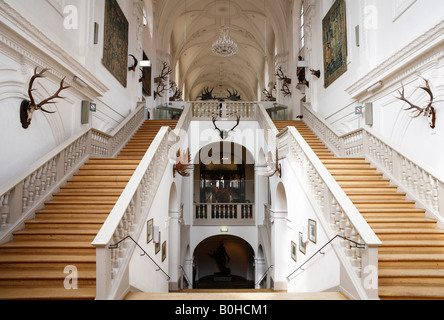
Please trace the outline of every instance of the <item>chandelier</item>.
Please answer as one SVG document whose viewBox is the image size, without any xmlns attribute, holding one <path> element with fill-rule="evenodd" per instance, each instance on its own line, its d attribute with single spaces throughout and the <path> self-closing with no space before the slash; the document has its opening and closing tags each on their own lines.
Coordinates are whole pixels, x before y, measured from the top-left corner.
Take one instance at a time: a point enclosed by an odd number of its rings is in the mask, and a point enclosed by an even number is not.
<svg viewBox="0 0 444 320">
<path fill-rule="evenodd" d="M 219 31 L 220 35 L 218 40 L 212 45 L 212 51 L 217 55 L 224 57 L 228 57 L 236 54 L 238 50 L 238 46 L 237 45 L 234 41 L 230 39 L 229 32 L 229 28 L 225 27 L 221 27 Z"/>
</svg>

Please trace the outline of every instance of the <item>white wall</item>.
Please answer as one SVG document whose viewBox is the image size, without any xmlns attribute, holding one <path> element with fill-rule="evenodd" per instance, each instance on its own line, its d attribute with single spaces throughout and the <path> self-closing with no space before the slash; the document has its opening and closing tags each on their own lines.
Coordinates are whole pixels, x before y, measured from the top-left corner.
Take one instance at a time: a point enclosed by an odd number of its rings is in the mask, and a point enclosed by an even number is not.
<svg viewBox="0 0 444 320">
<path fill-rule="evenodd" d="M 141 99 L 141 93 L 138 73 L 129 72 L 126 89 L 106 70 L 101 61 L 103 54 L 104 14 L 105 0 L 95 1 L 69 0 L 58 1 L 50 0 L 7 0 L 0 4 L 0 27 L 2 35 L 0 43 L 0 148 L 2 155 L 0 159 L 0 185 L 22 172 L 33 163 L 70 137 L 91 126 L 105 132 L 110 132 L 133 110 Z M 66 83 L 72 87 L 62 92 L 65 100 L 58 99 L 54 105 L 48 105 L 47 109 L 57 112 L 53 114 L 45 114 L 40 111 L 35 113 L 30 127 L 26 130 L 22 128 L 19 119 L 19 111 L 21 100 L 28 99 L 28 84 L 36 66 L 50 68 L 45 79 L 38 79 L 35 84 L 34 96 L 37 103 L 50 96 L 58 89 L 61 79 L 66 77 Z M 119 3 L 130 25 L 129 32 L 129 54 L 141 47 L 142 37 L 137 35 L 141 21 L 141 5 L 130 1 L 119 0 Z M 89 125 L 81 125 L 81 100 L 91 101 L 97 104 L 97 112 L 90 115 L 91 119 Z M 99 23 L 99 44 L 94 44 L 94 22 Z M 75 75 L 88 84 L 88 88 L 84 88 L 72 81 Z M 77 27 L 70 28 L 68 21 L 78 22 Z M 75 8 L 77 15 L 72 15 L 70 8 Z"/>
<path fill-rule="evenodd" d="M 357 1 L 347 0 L 348 71 L 327 88 L 324 88 L 324 80 L 322 38 L 322 20 L 334 1 L 324 0 L 315 4 L 314 11 L 313 37 L 311 43 L 307 44 L 312 50 L 311 66 L 321 69 L 322 74 L 320 80 L 312 77 L 310 90 L 312 107 L 341 133 L 346 133 L 365 126 L 364 118 L 354 114 L 355 106 L 363 105 L 367 102 L 372 102 L 374 107 L 374 124 L 371 129 L 383 137 L 397 149 L 426 166 L 433 168 L 443 180 L 444 174 L 441 164 L 444 158 L 444 150 L 435 147 L 444 141 L 444 133 L 442 126 L 444 119 L 441 110 L 444 106 L 442 97 L 444 93 L 444 65 L 442 56 L 444 52 L 443 17 L 444 3 L 439 0 L 425 0 Z M 417 87 L 425 84 L 421 77 L 428 78 L 435 97 L 435 107 L 437 111 L 436 130 L 431 129 L 424 118 L 412 119 L 409 112 L 401 110 L 408 106 L 397 99 L 402 82 L 406 87 L 406 97 L 422 108 L 428 105 L 429 95 Z M 368 92 L 367 88 L 379 81 L 383 81 L 384 86 L 376 92 Z M 360 27 L 359 38 L 359 48 L 355 43 L 355 26 Z"/>
<path fill-rule="evenodd" d="M 274 268 L 274 282 L 277 279 L 286 280 L 287 277 L 304 263 L 330 240 L 327 238 L 320 220 L 317 216 L 301 185 L 287 160 L 281 161 L 283 173 L 282 179 L 274 178 L 270 180 L 270 187 L 272 194 L 272 210 L 278 211 L 282 210 L 282 204 L 280 204 L 276 195 L 278 184 L 283 183 L 285 189 L 287 209 L 288 212 L 285 218 L 286 225 L 276 231 L 281 242 L 275 245 L 272 260 L 273 265 L 277 261 L 281 261 L 281 267 Z M 330 290 L 337 290 L 340 283 L 340 268 L 339 261 L 330 245 L 323 251 L 326 255 L 318 255 L 309 262 L 303 267 L 304 271 L 299 271 L 291 277 L 287 285 L 288 292 L 320 292 Z M 304 227 L 308 227 L 308 218 L 317 221 L 317 243 L 310 242 L 307 244 L 306 255 L 299 251 L 299 234 Z M 297 246 L 297 261 L 294 261 L 291 256 L 291 244 L 292 240 Z"/>
</svg>

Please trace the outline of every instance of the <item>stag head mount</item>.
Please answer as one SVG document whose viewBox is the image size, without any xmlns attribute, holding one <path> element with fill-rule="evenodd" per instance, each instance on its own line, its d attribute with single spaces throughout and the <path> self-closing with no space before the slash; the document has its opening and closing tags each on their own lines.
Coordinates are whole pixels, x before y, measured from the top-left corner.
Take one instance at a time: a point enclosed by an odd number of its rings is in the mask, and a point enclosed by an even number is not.
<svg viewBox="0 0 444 320">
<path fill-rule="evenodd" d="M 135 72 L 138 65 L 138 60 L 134 55 L 130 54 L 129 56 L 133 58 L 133 60 L 134 60 L 132 65 L 130 66 L 129 67 L 129 71 L 133 71 Z"/>
<path fill-rule="evenodd" d="M 272 177 L 277 173 L 280 179 L 282 176 L 282 167 L 280 163 L 279 165 L 279 158 L 278 149 L 276 149 L 276 158 L 274 162 L 273 155 L 271 152 L 268 153 L 267 158 L 267 168 L 268 170 L 265 176 L 270 178 L 271 177 Z"/>
<path fill-rule="evenodd" d="M 161 97 L 164 92 L 168 91 L 168 78 L 172 71 L 168 64 L 169 63 L 163 62 L 163 64 L 160 75 L 156 78 L 155 77 L 154 82 L 157 84 L 157 88 L 154 93 L 154 98 L 156 101 L 157 97 Z"/>
<path fill-rule="evenodd" d="M 417 118 L 422 115 L 427 118 L 429 124 L 432 129 L 435 129 L 436 123 L 436 113 L 435 109 L 432 105 L 434 102 L 434 95 L 430 87 L 429 81 L 423 78 L 422 78 L 425 82 L 425 86 L 418 87 L 426 92 L 430 96 L 430 100 L 426 107 L 422 108 L 410 102 L 405 96 L 405 88 L 402 83 L 402 89 L 398 91 L 401 96 L 396 98 L 405 102 L 411 106 L 408 108 L 402 110 L 408 111 L 412 110 L 412 118 Z"/>
<path fill-rule="evenodd" d="M 285 96 L 291 95 L 291 91 L 289 87 L 290 83 L 291 85 L 292 80 L 285 75 L 282 69 L 282 66 L 279 66 L 276 72 L 276 77 L 283 82 L 282 88 L 281 91 L 284 95 Z"/>
<path fill-rule="evenodd" d="M 37 79 L 46 77 L 44 75 L 49 69 L 46 68 L 39 72 L 37 66 L 34 71 L 34 75 L 30 79 L 28 90 L 28 95 L 31 100 L 23 100 L 21 104 L 20 111 L 20 120 L 23 128 L 28 129 L 31 123 L 32 118 L 35 111 L 40 111 L 51 114 L 54 113 L 43 108 L 44 105 L 50 104 L 54 104 L 54 99 L 63 99 L 65 98 L 58 95 L 63 91 L 71 87 L 63 85 L 66 78 L 62 78 L 59 88 L 55 94 L 37 104 L 32 94 L 35 89 L 33 89 L 33 85 Z"/>
<path fill-rule="evenodd" d="M 235 128 L 236 128 L 239 126 L 241 117 L 238 114 L 237 118 L 237 122 L 235 126 L 231 129 L 227 131 L 228 130 L 219 129 L 216 124 L 217 118 L 218 117 L 213 117 L 213 122 L 215 129 L 219 131 L 219 135 L 222 140 L 224 140 L 228 138 L 230 132 L 234 132 Z"/>
<path fill-rule="evenodd" d="M 177 173 L 183 177 L 188 177 L 192 174 L 188 171 L 192 168 L 191 159 L 191 155 L 189 150 L 188 150 L 184 152 L 183 151 L 179 149 L 176 155 L 177 161 L 176 159 L 176 164 L 173 165 L 173 177 L 175 178 Z"/>
</svg>

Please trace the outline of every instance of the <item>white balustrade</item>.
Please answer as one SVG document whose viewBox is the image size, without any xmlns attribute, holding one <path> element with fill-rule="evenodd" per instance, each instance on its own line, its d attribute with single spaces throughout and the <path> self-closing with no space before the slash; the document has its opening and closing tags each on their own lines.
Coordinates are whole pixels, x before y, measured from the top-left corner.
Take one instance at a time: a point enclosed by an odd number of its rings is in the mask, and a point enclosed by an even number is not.
<svg viewBox="0 0 444 320">
<path fill-rule="evenodd" d="M 425 165 L 420 165 L 418 161 L 413 160 L 394 148 L 375 133 L 371 132 L 365 128 L 357 130 L 341 136 L 336 133 L 329 124 L 319 118 L 313 110 L 304 105 L 303 110 L 304 119 L 306 123 L 337 156 L 350 158 L 353 157 L 365 157 L 380 171 L 396 184 L 400 190 L 407 193 L 410 198 L 414 199 L 419 207 L 426 209 L 429 216 L 438 220 L 441 226 L 444 226 L 443 207 L 444 209 L 444 182 L 439 179 L 433 169 L 429 168 Z"/>
<path fill-rule="evenodd" d="M 12 232 L 24 228 L 24 222 L 33 217 L 35 211 L 41 208 L 44 204 L 63 183 L 91 157 L 110 157 L 117 152 L 144 121 L 144 106 L 140 105 L 132 114 L 109 135 L 93 129 L 83 131 L 47 154 L 40 160 L 36 162 L 22 174 L 4 185 L 0 189 L 0 244 L 12 240 Z M 110 146 L 118 135 L 118 142 Z M 123 138 L 123 132 L 128 136 Z"/>
<path fill-rule="evenodd" d="M 212 120 L 213 117 L 219 117 L 225 119 L 230 119 L 235 120 L 239 115 L 243 121 L 248 120 L 256 120 L 256 102 L 232 102 L 204 101 L 196 101 L 194 102 L 190 102 L 192 110 L 192 116 L 194 120 Z"/>
<path fill-rule="evenodd" d="M 326 223 L 330 225 L 330 230 L 326 229 L 327 234 L 331 239 L 338 234 L 357 243 L 365 244 L 365 249 L 360 249 L 353 243 L 344 240 L 340 241 L 341 250 L 335 250 L 345 269 L 348 273 L 360 297 L 364 299 L 377 299 L 379 290 L 372 288 L 366 288 L 364 284 L 364 271 L 368 265 L 378 267 L 378 248 L 382 243 L 344 192 L 303 138 L 295 128 L 291 127 L 285 129 L 277 135 L 279 149 L 287 148 L 286 157 L 299 180 L 304 184 L 307 195 L 315 209 Z"/>
<path fill-rule="evenodd" d="M 97 290 L 96 299 L 102 300 L 118 298 L 119 290 L 125 278 L 125 271 L 129 264 L 135 245 L 135 243 L 123 242 L 116 249 L 110 250 L 109 247 L 128 236 L 138 239 L 142 231 L 162 178 L 169 164 L 169 157 L 170 153 L 175 155 L 177 150 L 173 148 L 181 148 L 186 139 L 178 139 L 189 127 L 194 110 L 192 105 L 188 104 L 185 109 L 177 126 L 174 131 L 167 127 L 163 127 L 156 136 L 129 182 L 92 244 L 96 247 L 97 269 L 96 286 Z"/>
<path fill-rule="evenodd" d="M 248 203 L 241 204 L 239 203 L 214 203 L 210 204 L 194 204 L 194 225 L 197 226 L 250 226 L 256 224 L 254 212 L 255 208 L 254 204 Z"/>
</svg>

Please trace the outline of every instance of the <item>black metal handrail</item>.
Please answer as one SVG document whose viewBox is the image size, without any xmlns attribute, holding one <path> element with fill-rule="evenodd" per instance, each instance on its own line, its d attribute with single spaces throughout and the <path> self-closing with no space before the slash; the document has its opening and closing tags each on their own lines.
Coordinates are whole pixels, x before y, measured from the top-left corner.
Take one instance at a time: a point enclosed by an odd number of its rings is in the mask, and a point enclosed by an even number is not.
<svg viewBox="0 0 444 320">
<path fill-rule="evenodd" d="M 155 261 L 137 242 L 130 236 L 127 236 L 115 244 L 109 246 L 110 251 L 111 250 L 114 250 L 118 248 L 119 244 L 128 239 L 132 240 L 143 252 L 144 254 L 140 255 L 142 256 L 146 256 L 156 265 L 158 269 L 157 268 L 156 272 L 162 271 L 161 272 L 168 277 L 167 281 L 170 281 L 171 279 L 171 278 Z"/>
<path fill-rule="evenodd" d="M 365 249 L 366 247 L 366 245 L 365 244 L 361 244 L 349 239 L 344 237 L 340 235 L 337 235 L 333 238 L 328 242 L 319 250 L 314 254 L 297 269 L 293 272 L 287 277 L 287 280 L 291 282 L 290 277 L 298 271 L 302 269 L 303 270 L 305 270 L 301 268 L 305 265 L 313 258 L 317 255 L 320 254 L 324 254 L 322 255 L 326 254 L 321 251 L 337 238 L 342 238 L 342 239 L 350 242 L 355 244 L 358 249 Z"/>
<path fill-rule="evenodd" d="M 260 283 L 264 280 L 268 273 L 268 272 L 275 266 L 271 265 L 260 279 L 255 285 L 258 286 L 256 285 L 260 285 Z"/>
<path fill-rule="evenodd" d="M 189 278 L 188 277 L 185 270 L 184 269 L 182 265 L 179 265 L 179 266 L 181 269 L 183 273 L 188 284 L 191 286 L 193 285 Z"/>
</svg>

